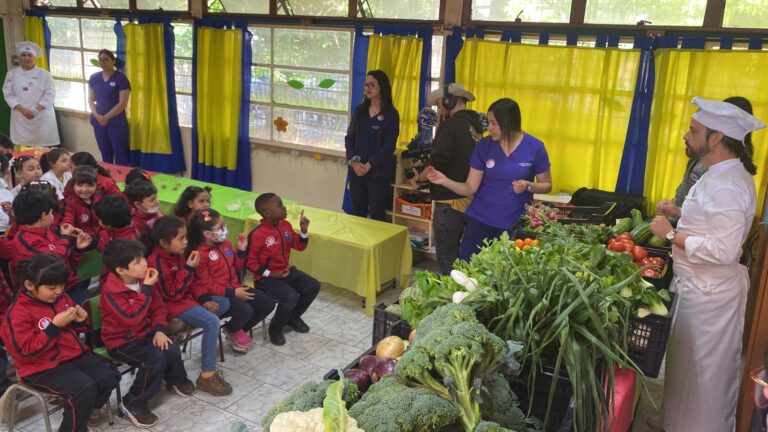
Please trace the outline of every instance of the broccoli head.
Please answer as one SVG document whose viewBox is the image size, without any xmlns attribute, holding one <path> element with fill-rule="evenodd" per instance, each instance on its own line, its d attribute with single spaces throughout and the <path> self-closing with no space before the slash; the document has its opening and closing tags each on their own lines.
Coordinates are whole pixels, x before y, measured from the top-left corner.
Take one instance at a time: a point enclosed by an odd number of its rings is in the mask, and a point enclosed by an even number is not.
<svg viewBox="0 0 768 432">
<path fill-rule="evenodd" d="M 359 427 L 367 432 L 438 432 L 444 427 L 455 423 L 459 415 L 456 405 L 449 401 L 440 397 L 425 389 L 407 387 L 401 379 L 395 375 L 391 374 L 383 378 L 369 389 L 357 403 L 350 408 L 349 413 L 357 422 Z"/>
<path fill-rule="evenodd" d="M 458 324 L 465 322 L 478 322 L 472 308 L 466 305 L 450 303 L 436 308 L 433 312 L 420 320 L 417 327 L 416 340 L 420 337 L 425 336 L 434 330 L 442 328 L 450 328 Z"/>
<path fill-rule="evenodd" d="M 480 394 L 481 399 L 480 406 L 482 418 L 497 423 L 502 426 L 509 429 L 522 431 L 526 430 L 525 415 L 519 407 L 519 402 L 516 395 L 510 388 L 508 380 L 499 372 L 495 372 L 485 376 L 482 381 L 482 388 Z"/>
<path fill-rule="evenodd" d="M 281 402 L 270 409 L 262 419 L 261 425 L 265 432 L 269 432 L 271 423 L 277 415 L 283 412 L 298 411 L 305 412 L 315 408 L 322 407 L 328 387 L 336 381 L 332 380 L 327 380 L 320 382 L 308 382 L 293 391 Z M 343 398 L 347 405 L 353 404 L 358 399 L 360 395 L 356 384 L 348 379 Z"/>
<path fill-rule="evenodd" d="M 516 431 L 505 428 L 494 422 L 486 421 L 481 421 L 475 428 L 473 432 L 514 432 Z M 519 430 L 525 430 L 524 428 Z"/>
</svg>

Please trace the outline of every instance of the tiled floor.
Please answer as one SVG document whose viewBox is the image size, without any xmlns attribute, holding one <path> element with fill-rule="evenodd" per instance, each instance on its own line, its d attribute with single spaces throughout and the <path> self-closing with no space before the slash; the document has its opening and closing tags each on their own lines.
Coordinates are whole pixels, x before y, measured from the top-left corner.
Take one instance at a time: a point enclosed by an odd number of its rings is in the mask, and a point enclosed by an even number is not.
<svg viewBox="0 0 768 432">
<path fill-rule="evenodd" d="M 193 431 L 198 432 L 228 432 L 234 423 L 243 422 L 251 432 L 262 431 L 259 423 L 266 411 L 281 400 L 294 388 L 305 382 L 320 380 L 331 369 L 344 366 L 371 346 L 372 319 L 364 314 L 360 298 L 348 291 L 324 285 L 318 297 L 303 318 L 312 327 L 308 334 L 286 333 L 287 343 L 279 348 L 262 339 L 261 326 L 254 330 L 257 344 L 246 354 L 234 354 L 226 341 L 225 362 L 217 364 L 234 389 L 233 395 L 224 397 L 215 397 L 199 391 L 192 398 L 183 398 L 164 390 L 153 400 L 151 407 L 161 421 L 150 430 L 157 432 Z M 30 432 L 45 431 L 44 423 L 39 410 L 26 401 L 21 412 L 20 430 Z M 199 373 L 199 338 L 192 343 L 192 354 L 185 354 L 185 364 L 189 377 L 194 381 Z M 637 432 L 649 431 L 644 420 L 654 411 L 645 396 L 638 409 L 638 415 L 633 430 Z M 125 420 L 115 417 L 116 425 L 108 426 L 105 418 L 99 426 L 102 431 L 117 432 L 138 430 Z M 389 289 L 379 294 L 378 301 L 393 302 L 399 294 L 399 290 Z M 657 380 L 649 380 L 650 393 L 660 403 L 661 383 Z M 417 267 L 437 270 L 434 261 L 425 260 Z M 134 376 L 125 375 L 121 384 L 124 390 L 129 387 Z M 55 431 L 61 419 L 60 412 L 52 416 L 52 424 Z M 0 432 L 7 431 L 7 427 L 0 425 Z"/>
</svg>

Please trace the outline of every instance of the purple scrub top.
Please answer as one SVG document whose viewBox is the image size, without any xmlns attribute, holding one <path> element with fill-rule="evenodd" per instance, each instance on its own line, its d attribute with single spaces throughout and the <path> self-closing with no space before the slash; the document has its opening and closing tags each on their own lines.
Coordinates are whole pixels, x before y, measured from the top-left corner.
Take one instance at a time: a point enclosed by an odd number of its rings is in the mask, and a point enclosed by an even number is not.
<svg viewBox="0 0 768 432">
<path fill-rule="evenodd" d="M 102 76 L 102 72 L 97 72 L 91 75 L 89 79 L 89 87 L 94 93 L 96 104 L 96 110 L 99 114 L 103 115 L 110 111 L 113 107 L 119 103 L 119 93 L 123 90 L 131 90 L 130 84 L 126 76 L 121 71 L 117 71 L 105 82 Z M 110 120 L 107 126 L 112 125 L 127 125 L 127 120 L 125 110 Z M 93 126 L 97 126 L 98 124 L 92 115 L 90 121 Z"/>
</svg>

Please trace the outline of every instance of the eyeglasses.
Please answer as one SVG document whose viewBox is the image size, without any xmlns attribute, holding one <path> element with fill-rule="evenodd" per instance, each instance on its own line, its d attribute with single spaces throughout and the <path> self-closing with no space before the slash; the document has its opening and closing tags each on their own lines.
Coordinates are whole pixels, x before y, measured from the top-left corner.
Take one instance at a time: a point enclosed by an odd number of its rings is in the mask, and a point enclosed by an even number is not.
<svg viewBox="0 0 768 432">
<path fill-rule="evenodd" d="M 376 85 L 376 83 L 371 82 L 369 83 L 364 83 L 364 87 L 367 88 L 374 88 Z"/>
</svg>

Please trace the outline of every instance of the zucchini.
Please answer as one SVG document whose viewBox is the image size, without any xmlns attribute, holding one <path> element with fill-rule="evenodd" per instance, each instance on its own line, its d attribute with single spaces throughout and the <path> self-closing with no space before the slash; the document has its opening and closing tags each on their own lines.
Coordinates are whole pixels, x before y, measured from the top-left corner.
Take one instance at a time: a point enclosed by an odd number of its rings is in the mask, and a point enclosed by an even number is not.
<svg viewBox="0 0 768 432">
<path fill-rule="evenodd" d="M 610 229 L 611 235 L 616 236 L 632 229 L 632 220 L 629 218 L 623 218 L 618 220 L 616 224 Z"/>
<path fill-rule="evenodd" d="M 631 210 L 632 228 L 637 228 L 645 223 L 643 216 L 640 210 L 632 208 L 634 209 Z"/>
<path fill-rule="evenodd" d="M 644 223 L 635 227 L 631 232 L 632 237 L 636 244 L 640 245 L 645 243 L 650 240 L 653 235 L 650 230 L 650 223 Z"/>
<path fill-rule="evenodd" d="M 655 247 L 668 247 L 668 244 L 666 240 L 660 237 L 654 235 L 647 241 L 648 245 Z"/>
</svg>

